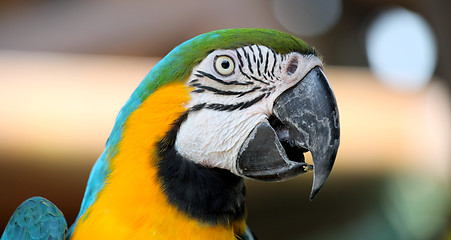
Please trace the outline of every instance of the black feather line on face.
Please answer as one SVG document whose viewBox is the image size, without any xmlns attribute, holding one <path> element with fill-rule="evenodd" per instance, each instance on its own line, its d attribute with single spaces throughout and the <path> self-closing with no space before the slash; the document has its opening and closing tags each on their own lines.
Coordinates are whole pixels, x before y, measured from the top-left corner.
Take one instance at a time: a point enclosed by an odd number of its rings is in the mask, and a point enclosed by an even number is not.
<svg viewBox="0 0 451 240">
<path fill-rule="evenodd" d="M 203 89 L 195 89 L 197 90 L 193 90 L 192 93 L 202 93 L 206 91 Z"/>
<path fill-rule="evenodd" d="M 241 65 L 242 67 L 243 63 L 241 55 L 237 49 L 234 51 L 236 51 L 238 59 L 239 59 L 239 65 Z"/>
<path fill-rule="evenodd" d="M 193 79 L 189 81 L 189 84 L 193 84 L 198 82 L 200 80 L 196 79 Z"/>
<path fill-rule="evenodd" d="M 181 125 L 187 118 L 190 111 L 186 111 L 173 125 L 162 140 L 157 143 L 158 155 L 160 159 L 156 164 L 158 171 L 158 177 L 162 184 L 163 191 L 166 196 L 169 203 L 174 206 L 180 211 L 197 220 L 204 223 L 216 225 L 231 225 L 233 221 L 244 218 L 245 210 L 245 186 L 242 178 L 233 174 L 227 170 L 216 168 L 207 168 L 199 165 L 181 156 L 177 151 L 174 146 L 178 131 Z"/>
<path fill-rule="evenodd" d="M 212 103 L 206 104 L 208 103 L 197 104 L 190 108 L 190 111 L 195 112 L 193 111 L 198 111 L 205 108 L 206 109 L 214 110 L 219 111 L 227 111 L 242 110 L 248 108 L 253 105 L 255 104 L 264 98 L 269 96 L 272 92 L 266 92 L 249 101 L 236 103 L 237 104 L 228 104 Z"/>
<path fill-rule="evenodd" d="M 239 98 L 244 96 L 255 91 L 260 89 L 261 87 L 256 86 L 249 90 L 245 91 L 237 91 L 223 90 L 208 86 L 205 86 L 199 83 L 193 83 L 188 85 L 195 88 L 196 89 L 190 92 L 195 93 L 202 93 L 206 91 L 211 92 L 217 95 L 233 96 L 237 96 Z"/>
<path fill-rule="evenodd" d="M 250 76 L 252 80 L 253 80 L 257 81 L 266 85 L 269 85 L 269 83 L 257 78 L 253 76 Z"/>
<path fill-rule="evenodd" d="M 251 60 L 248 53 L 247 52 L 244 48 L 242 48 L 243 54 L 244 52 L 244 56 L 247 60 L 248 66 L 248 68 L 252 75 L 253 73 L 254 75 L 253 68 L 251 62 Z"/>
<path fill-rule="evenodd" d="M 247 82 L 229 81 L 225 81 L 220 79 L 209 73 L 204 72 L 200 70 L 197 70 L 198 74 L 193 74 L 197 77 L 206 77 L 223 85 L 239 85 L 243 86 L 255 84 L 252 82 Z"/>
<path fill-rule="evenodd" d="M 204 92 L 205 90 L 213 93 L 217 95 L 226 95 L 232 96 L 234 95 L 238 97 L 241 97 L 248 94 L 253 92 L 261 88 L 262 87 L 255 87 L 249 90 L 245 91 L 237 91 L 221 90 L 213 87 L 201 85 L 202 84 L 193 84 L 189 85 L 192 86 L 196 88 L 196 90 L 192 91 L 193 93 L 200 92 Z"/>
<path fill-rule="evenodd" d="M 250 76 L 245 73 L 244 72 L 241 65 L 239 65 L 239 70 L 243 76 L 244 75 L 247 79 L 251 80 Z"/>
<path fill-rule="evenodd" d="M 269 76 L 268 71 L 269 54 L 269 51 L 266 52 L 266 57 L 264 63 L 265 63 L 264 70 L 264 74 Z"/>
<path fill-rule="evenodd" d="M 260 61 L 257 61 L 257 72 L 260 77 L 261 77 L 262 73 L 261 75 L 260 66 Z"/>
<path fill-rule="evenodd" d="M 249 48 L 252 52 L 253 60 L 253 62 L 257 62 L 255 53 L 252 47 L 254 45 L 250 45 L 252 46 L 249 46 Z"/>
<path fill-rule="evenodd" d="M 261 49 L 257 44 L 256 46 L 257 48 L 259 53 L 259 57 L 260 63 L 263 63 L 263 57 Z"/>
</svg>

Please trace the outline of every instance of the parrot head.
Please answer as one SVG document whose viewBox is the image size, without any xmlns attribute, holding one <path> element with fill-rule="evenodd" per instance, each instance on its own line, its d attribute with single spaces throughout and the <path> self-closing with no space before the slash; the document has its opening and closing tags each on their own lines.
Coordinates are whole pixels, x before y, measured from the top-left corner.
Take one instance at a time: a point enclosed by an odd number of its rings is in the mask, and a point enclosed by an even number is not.
<svg viewBox="0 0 451 240">
<path fill-rule="evenodd" d="M 105 150 L 92 169 L 80 211 L 76 221 L 68 231 L 68 235 L 79 239 L 106 236 L 117 237 L 119 232 L 125 236 L 147 236 L 149 232 L 161 234 L 162 239 L 176 239 L 175 234 L 205 234 L 206 239 L 220 239 L 223 230 L 234 236 L 248 236 L 245 220 L 245 188 L 243 178 L 278 181 L 294 177 L 313 169 L 314 177 L 310 198 L 314 198 L 325 182 L 333 167 L 339 144 L 340 127 L 336 100 L 323 71 L 323 63 L 315 50 L 303 41 L 289 34 L 267 29 L 227 29 L 206 33 L 193 38 L 176 47 L 154 66 L 135 91 L 119 113 Z M 309 151 L 313 159 L 312 165 L 306 162 L 303 155 Z M 212 231 L 206 231 L 205 224 L 199 225 L 197 221 L 207 224 Z M 180 231 L 169 231 L 169 225 Z M 128 228 L 132 222 L 137 225 L 132 228 Z"/>
<path fill-rule="evenodd" d="M 150 72 L 152 88 L 156 89 L 165 83 L 157 77 L 181 81 L 190 89 L 189 100 L 184 106 L 186 110 L 171 130 L 174 136 L 169 145 L 163 143 L 163 148 L 173 147 L 182 157 L 203 167 L 225 169 L 240 177 L 280 181 L 302 174 L 313 169 L 314 179 L 310 197 L 314 198 L 328 177 L 333 166 L 339 145 L 339 118 L 336 100 L 322 69 L 324 65 L 314 49 L 301 40 L 288 34 L 272 30 L 254 29 L 228 29 L 207 33 L 194 38 L 180 45 L 171 52 Z M 304 153 L 311 151 L 314 166 L 305 162 Z"/>
</svg>

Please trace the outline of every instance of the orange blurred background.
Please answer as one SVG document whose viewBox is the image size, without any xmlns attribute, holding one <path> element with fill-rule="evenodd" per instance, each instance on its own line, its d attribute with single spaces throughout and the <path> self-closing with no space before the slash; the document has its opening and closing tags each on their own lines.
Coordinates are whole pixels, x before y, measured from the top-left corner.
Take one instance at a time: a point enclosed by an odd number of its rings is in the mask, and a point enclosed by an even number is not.
<svg viewBox="0 0 451 240">
<path fill-rule="evenodd" d="M 340 112 L 342 139 L 334 170 L 325 187 L 314 201 L 307 200 L 313 176 L 308 174 L 283 183 L 248 181 L 248 224 L 260 239 L 447 239 L 451 238 L 450 205 L 451 152 L 450 49 L 445 46 L 451 41 L 450 20 L 446 1 L 341 1 L 337 0 L 319 1 L 310 0 L 238 1 L 123 1 L 84 0 L 80 1 L 0 2 L 0 229 L 4 228 L 15 207 L 31 196 L 43 196 L 55 203 L 65 215 L 69 225 L 73 222 L 79 209 L 91 167 L 101 153 L 120 109 L 135 88 L 156 62 L 178 44 L 201 33 L 223 28 L 256 27 L 277 29 L 295 34 L 317 48 L 327 64 L 326 74 L 336 95 Z M 369 33 L 386 11 L 399 9 L 394 16 L 415 16 L 426 23 L 433 45 L 419 43 L 411 49 L 412 55 L 391 50 L 382 55 L 390 59 L 401 59 L 390 64 L 400 69 L 399 63 L 409 63 L 416 58 L 426 60 L 417 67 L 406 70 L 410 73 L 424 69 L 415 77 L 407 74 L 391 78 L 377 63 L 378 59 L 372 57 Z M 386 20 L 388 29 L 397 23 Z M 391 36 L 387 33 L 378 32 L 377 36 Z M 390 82 L 400 78 L 405 82 Z"/>
</svg>

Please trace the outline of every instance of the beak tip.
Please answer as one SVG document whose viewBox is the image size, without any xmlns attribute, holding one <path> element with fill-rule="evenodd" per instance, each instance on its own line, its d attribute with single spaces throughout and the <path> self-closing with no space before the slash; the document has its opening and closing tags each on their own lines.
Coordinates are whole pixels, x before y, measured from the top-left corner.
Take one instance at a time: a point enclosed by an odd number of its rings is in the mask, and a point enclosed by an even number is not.
<svg viewBox="0 0 451 240">
<path fill-rule="evenodd" d="M 329 176 L 332 169 L 333 163 L 326 164 L 326 166 L 324 166 L 324 162 L 320 162 L 323 163 L 323 164 L 317 164 L 317 168 L 315 169 L 314 167 L 314 174 L 312 187 L 310 195 L 310 200 L 313 200 L 317 195 L 320 191 L 324 185 Z"/>
<path fill-rule="evenodd" d="M 310 197 L 309 198 L 311 202 L 316 196 L 318 192 L 317 190 L 312 190 L 310 194 Z"/>
<path fill-rule="evenodd" d="M 320 190 L 322 186 L 318 187 L 312 186 L 312 188 L 309 199 L 312 201 L 315 197 L 316 199 L 316 197 Z"/>
</svg>

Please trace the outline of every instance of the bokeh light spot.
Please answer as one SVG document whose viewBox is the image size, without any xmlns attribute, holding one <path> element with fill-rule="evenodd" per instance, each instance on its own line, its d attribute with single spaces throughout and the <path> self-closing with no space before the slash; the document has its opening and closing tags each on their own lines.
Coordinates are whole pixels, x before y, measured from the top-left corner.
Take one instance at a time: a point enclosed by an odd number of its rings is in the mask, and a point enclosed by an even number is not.
<svg viewBox="0 0 451 240">
<path fill-rule="evenodd" d="M 274 0 L 273 5 L 276 18 L 283 27 L 292 32 L 301 36 L 316 36 L 324 33 L 334 26 L 341 16 L 342 8 L 342 4 L 341 0 L 324 0 L 320 1 L 312 0 Z"/>
<path fill-rule="evenodd" d="M 366 35 L 366 49 L 370 68 L 377 77 L 386 85 L 397 90 L 406 91 L 415 91 L 421 89 L 428 83 L 432 76 L 437 63 L 437 49 L 433 32 L 425 20 L 418 14 L 402 8 L 397 7 L 388 9 L 375 18 L 370 26 Z"/>
</svg>

